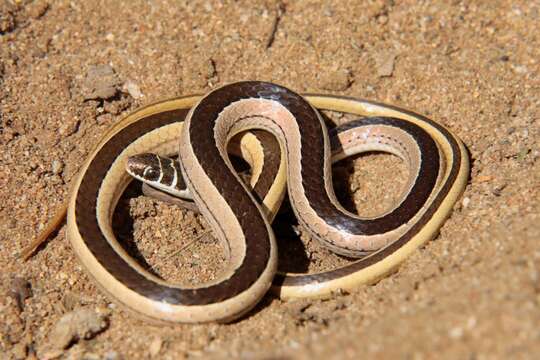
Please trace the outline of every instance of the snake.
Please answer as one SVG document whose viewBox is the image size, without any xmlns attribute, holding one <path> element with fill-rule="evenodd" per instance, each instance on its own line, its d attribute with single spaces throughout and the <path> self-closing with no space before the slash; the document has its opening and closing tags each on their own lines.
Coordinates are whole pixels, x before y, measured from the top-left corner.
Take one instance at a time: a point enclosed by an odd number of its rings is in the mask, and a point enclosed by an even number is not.
<svg viewBox="0 0 540 360">
<path fill-rule="evenodd" d="M 144 319 L 176 323 L 229 322 L 249 312 L 270 289 L 284 299 L 323 297 L 338 292 L 349 292 L 363 284 L 372 284 L 392 272 L 413 252 L 437 234 L 467 184 L 469 165 L 466 149 L 460 139 L 441 124 L 413 112 L 389 105 L 350 97 L 315 94 L 300 95 L 280 85 L 256 81 L 244 81 L 219 87 L 204 95 L 191 95 L 163 101 L 140 108 L 113 125 L 104 135 L 82 166 L 70 190 L 67 212 L 67 236 L 78 259 L 95 283 L 116 302 Z M 126 170 L 130 157 L 146 153 L 167 157 L 178 155 L 180 172 L 190 196 L 222 244 L 228 259 L 227 267 L 216 279 L 197 286 L 170 283 L 149 272 L 127 253 L 113 233 L 113 214 L 120 197 L 133 178 Z M 380 216 L 364 219 L 344 209 L 337 200 L 332 186 L 331 163 L 354 154 L 373 150 L 394 153 L 409 165 L 409 181 L 398 204 Z M 337 253 L 359 259 L 338 268 L 311 274 L 277 273 L 277 248 L 270 222 L 286 193 L 300 223 L 322 244 Z M 252 185 L 256 186 L 264 167 L 264 141 L 246 130 L 267 132 L 276 138 L 280 151 L 275 180 L 260 193 L 265 197 L 259 200 L 234 169 L 228 154 L 228 145 L 236 136 L 252 167 Z M 345 124 L 333 136 L 339 144 L 332 155 L 332 144 L 320 110 L 336 111 L 365 117 Z"/>
</svg>

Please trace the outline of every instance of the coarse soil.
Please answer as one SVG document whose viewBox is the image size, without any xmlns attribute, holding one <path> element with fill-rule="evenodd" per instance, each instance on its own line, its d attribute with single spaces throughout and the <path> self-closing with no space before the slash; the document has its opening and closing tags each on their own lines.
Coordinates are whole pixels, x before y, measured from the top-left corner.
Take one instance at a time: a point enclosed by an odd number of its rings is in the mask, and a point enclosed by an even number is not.
<svg viewBox="0 0 540 360">
<path fill-rule="evenodd" d="M 536 1 L 422 1 L 418 0 L 316 1 L 54 1 L 0 0 L 0 267 L 0 358 L 133 359 L 324 359 L 534 359 L 540 354 L 540 124 L 540 3 Z M 268 294 L 252 312 L 231 324 L 159 326 L 139 319 L 115 305 L 94 284 L 80 266 L 65 236 L 65 224 L 25 263 L 19 255 L 66 200 L 70 181 L 100 136 L 121 117 L 143 105 L 181 95 L 207 92 L 217 86 L 241 80 L 263 80 L 279 83 L 299 92 L 319 92 L 354 96 L 402 106 L 431 117 L 454 131 L 466 144 L 472 161 L 470 179 L 463 196 L 436 238 L 410 256 L 395 273 L 370 286 L 323 300 L 282 301 Z M 128 249 L 158 275 L 170 281 L 197 284 L 217 276 L 227 258 L 200 215 L 145 197 L 135 188 L 121 200 L 117 214 L 132 225 L 119 231 Z M 334 170 L 336 188 L 347 195 L 360 215 L 371 216 L 390 208 L 400 196 L 408 168 L 392 155 L 370 154 L 339 163 Z M 297 224 L 286 225 L 291 212 L 285 212 L 274 225 L 279 236 L 280 269 L 299 273 L 327 269 L 349 262 L 318 245 Z M 63 323 L 94 313 L 99 315 L 86 332 L 50 352 Z M 339 124 L 341 114 L 328 114 Z"/>
</svg>

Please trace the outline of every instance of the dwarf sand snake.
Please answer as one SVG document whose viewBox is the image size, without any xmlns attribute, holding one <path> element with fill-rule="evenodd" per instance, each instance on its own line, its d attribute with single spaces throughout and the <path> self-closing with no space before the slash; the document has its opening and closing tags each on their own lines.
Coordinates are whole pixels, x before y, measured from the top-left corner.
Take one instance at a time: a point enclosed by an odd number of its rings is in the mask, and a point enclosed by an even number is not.
<svg viewBox="0 0 540 360">
<path fill-rule="evenodd" d="M 468 174 L 468 157 L 461 141 L 441 125 L 420 115 L 391 106 L 359 99 L 322 95 L 299 95 L 278 85 L 260 82 L 241 82 L 219 88 L 204 96 L 189 96 L 168 100 L 141 108 L 118 122 L 107 132 L 83 166 L 71 190 L 68 207 L 67 234 L 80 261 L 102 289 L 119 303 L 147 318 L 171 322 L 229 321 L 242 315 L 256 304 L 270 287 L 283 298 L 318 297 L 342 290 L 349 291 L 363 284 L 373 283 L 393 270 L 413 251 L 436 235 L 466 185 Z M 140 153 L 155 153 L 169 156 L 178 153 L 185 181 L 197 205 L 216 235 L 223 243 L 229 259 L 228 267 L 215 281 L 196 287 L 186 287 L 168 283 L 148 272 L 131 257 L 117 240 L 112 230 L 112 215 L 119 198 L 131 180 L 125 169 L 127 158 Z M 335 137 L 345 146 L 334 151 L 334 161 L 356 153 L 375 150 L 394 152 L 409 164 L 411 174 L 407 188 L 399 204 L 379 217 L 363 219 L 342 209 L 334 196 L 331 178 L 331 145 L 324 122 L 316 109 L 332 110 L 367 117 L 358 124 L 346 124 Z M 277 250 L 268 215 L 276 212 L 287 188 L 294 211 L 300 222 L 323 244 L 340 254 L 362 258 L 338 269 L 307 275 L 277 274 Z M 262 207 L 233 170 L 226 153 L 229 140 L 241 132 L 258 129 L 270 132 L 278 139 L 281 152 L 279 169 L 275 181 L 266 189 Z"/>
</svg>

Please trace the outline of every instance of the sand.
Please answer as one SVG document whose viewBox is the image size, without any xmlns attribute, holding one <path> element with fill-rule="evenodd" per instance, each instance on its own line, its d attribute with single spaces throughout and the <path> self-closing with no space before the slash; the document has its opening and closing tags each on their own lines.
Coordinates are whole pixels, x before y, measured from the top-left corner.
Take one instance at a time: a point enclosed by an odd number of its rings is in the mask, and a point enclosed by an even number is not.
<svg viewBox="0 0 540 360">
<path fill-rule="evenodd" d="M 153 1 L 3 1 L 0 5 L 0 237 L 0 352 L 4 358 L 132 359 L 136 358 L 191 359 L 297 359 L 333 358 L 480 359 L 532 358 L 540 352 L 540 229 L 539 202 L 540 32 L 540 5 L 534 1 L 302 1 Z M 26 263 L 18 255 L 40 231 L 66 198 L 69 184 L 93 145 L 113 122 L 144 104 L 186 94 L 205 92 L 222 84 L 247 79 L 273 81 L 300 92 L 320 92 L 356 96 L 409 108 L 435 119 L 460 135 L 470 152 L 472 166 L 469 185 L 437 238 L 414 253 L 396 273 L 371 286 L 325 300 L 283 302 L 269 295 L 247 316 L 231 324 L 162 326 L 142 321 L 114 305 L 87 277 L 65 238 L 65 225 Z M 121 201 L 119 214 L 132 222 L 130 231 L 120 231 L 130 250 L 164 279 L 196 284 L 215 277 L 225 257 L 200 216 L 141 196 L 135 190 Z M 360 215 L 373 215 L 385 210 L 397 199 L 408 169 L 391 155 L 374 154 L 349 160 L 338 167 L 336 185 L 347 188 Z M 296 225 L 282 233 L 280 269 L 305 272 L 328 268 L 348 262 L 317 245 Z M 69 330 L 66 345 L 58 341 L 66 320 L 83 318 L 79 328 Z M 202 239 L 180 253 L 174 252 L 197 237 Z M 62 348 L 50 353 L 51 343 Z"/>
</svg>

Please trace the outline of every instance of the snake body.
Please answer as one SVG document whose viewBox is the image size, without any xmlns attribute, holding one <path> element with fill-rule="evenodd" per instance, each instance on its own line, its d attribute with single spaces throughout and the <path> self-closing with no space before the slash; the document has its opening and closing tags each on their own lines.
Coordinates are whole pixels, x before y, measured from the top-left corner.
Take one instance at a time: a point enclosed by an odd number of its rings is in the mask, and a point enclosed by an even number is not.
<svg viewBox="0 0 540 360">
<path fill-rule="evenodd" d="M 371 283 L 392 271 L 413 251 L 436 234 L 465 186 L 468 174 L 468 161 L 464 147 L 460 140 L 442 126 L 422 116 L 390 106 L 351 98 L 316 95 L 301 96 L 278 85 L 259 82 L 241 82 L 218 88 L 204 97 L 194 96 L 173 99 L 145 107 L 124 118 L 107 133 L 83 166 L 72 189 L 68 211 L 68 236 L 80 261 L 98 284 L 118 302 L 147 318 L 172 322 L 228 321 L 240 316 L 253 307 L 271 286 L 284 298 L 323 296 L 336 291 L 348 291 L 362 284 Z M 124 170 L 129 157 L 141 153 L 155 153 L 168 157 L 178 152 L 184 179 L 191 195 L 229 255 L 229 266 L 218 279 L 198 287 L 188 287 L 167 283 L 144 269 L 126 253 L 113 234 L 111 220 L 117 202 L 131 178 Z M 337 201 L 333 192 L 330 167 L 331 157 L 330 142 L 324 122 L 315 108 L 373 117 L 344 127 L 336 137 L 344 146 L 334 154 L 334 159 L 369 150 L 394 152 L 409 164 L 411 176 L 401 201 L 395 208 L 376 218 L 363 219 L 344 210 Z M 321 242 L 338 253 L 362 258 L 346 266 L 322 273 L 302 275 L 276 274 L 277 251 L 270 221 L 284 194 L 286 184 L 294 211 L 301 223 Z M 227 145 L 232 137 L 247 130 L 270 131 L 277 138 L 281 152 L 276 178 L 265 190 L 261 205 L 235 172 L 227 155 Z"/>
<path fill-rule="evenodd" d="M 241 134 L 233 139 L 228 146 L 228 153 L 232 154 L 239 158 L 245 159 L 251 168 L 251 174 L 249 185 L 258 202 L 267 210 L 267 214 L 270 218 L 274 217 L 278 209 L 285 190 L 285 165 L 282 161 L 279 144 L 272 135 L 264 131 L 255 130 L 248 133 Z M 129 157 L 126 166 L 126 171 L 134 178 L 142 182 L 144 194 L 162 201 L 172 203 L 188 210 L 199 212 L 199 210 L 193 202 L 193 198 L 181 174 L 181 166 L 178 160 L 152 153 L 142 153 Z M 270 193 L 271 189 L 278 194 L 277 198 Z"/>
</svg>

